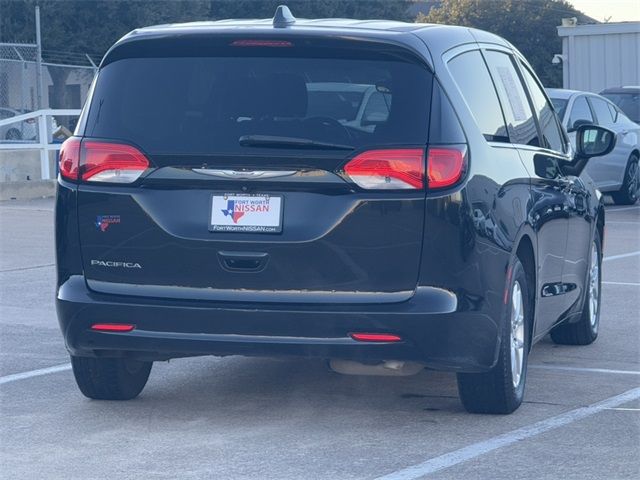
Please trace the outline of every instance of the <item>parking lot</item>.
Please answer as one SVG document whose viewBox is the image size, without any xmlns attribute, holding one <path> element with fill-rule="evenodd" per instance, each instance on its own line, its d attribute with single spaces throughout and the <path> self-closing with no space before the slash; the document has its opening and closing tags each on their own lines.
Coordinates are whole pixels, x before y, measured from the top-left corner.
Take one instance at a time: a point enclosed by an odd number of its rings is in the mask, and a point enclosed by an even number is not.
<svg viewBox="0 0 640 480">
<path fill-rule="evenodd" d="M 322 361 L 293 359 L 279 360 L 233 357 L 180 359 L 154 365 L 148 385 L 139 398 L 129 402 L 102 402 L 86 400 L 76 387 L 56 319 L 54 304 L 53 200 L 0 203 L 1 254 L 0 269 L 0 479 L 123 479 L 128 478 L 241 479 L 319 479 L 382 478 L 393 480 L 421 478 L 450 479 L 528 478 L 543 479 L 616 479 L 640 477 L 640 206 L 607 208 L 601 336 L 594 345 L 583 347 L 556 346 L 547 338 L 532 351 L 524 405 L 510 416 L 467 415 L 458 400 L 454 374 L 425 371 L 413 377 L 367 377 L 341 376 L 328 370 Z"/>
</svg>

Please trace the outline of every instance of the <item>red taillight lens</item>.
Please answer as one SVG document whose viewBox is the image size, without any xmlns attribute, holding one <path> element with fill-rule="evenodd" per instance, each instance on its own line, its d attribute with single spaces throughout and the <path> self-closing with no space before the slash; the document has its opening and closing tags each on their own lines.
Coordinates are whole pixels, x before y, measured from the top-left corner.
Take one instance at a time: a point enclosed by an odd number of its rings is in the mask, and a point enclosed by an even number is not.
<svg viewBox="0 0 640 480">
<path fill-rule="evenodd" d="M 359 186 L 366 189 L 421 189 L 424 185 L 424 149 L 386 149 L 384 150 L 372 150 L 361 153 L 347 163 L 344 168 L 345 173 Z"/>
<path fill-rule="evenodd" d="M 81 177 L 83 181 L 121 183 L 131 183 L 138 179 L 149 166 L 149 162 L 145 155 L 134 147 L 129 145 L 85 140 L 82 144 L 81 169 Z"/>
<path fill-rule="evenodd" d="M 457 183 L 462 177 L 466 168 L 466 154 L 467 148 L 463 145 L 458 145 L 454 146 L 445 146 L 431 147 L 428 149 L 427 164 L 427 169 L 428 187 L 431 189 L 436 189 L 449 187 Z"/>
<path fill-rule="evenodd" d="M 244 40 L 236 40 L 231 43 L 231 46 L 244 47 L 292 47 L 293 45 L 290 41 L 272 40 L 242 39 Z"/>
<path fill-rule="evenodd" d="M 129 332 L 134 330 L 135 326 L 130 324 L 93 324 L 91 329 L 95 331 L 114 332 Z"/>
<path fill-rule="evenodd" d="M 78 180 L 78 171 L 80 154 L 81 140 L 74 137 L 69 137 L 61 146 L 59 157 L 59 170 L 62 177 L 71 180 Z"/>
<path fill-rule="evenodd" d="M 354 340 L 368 342 L 397 342 L 402 340 L 400 336 L 389 334 L 367 333 L 351 333 L 350 335 Z"/>
</svg>

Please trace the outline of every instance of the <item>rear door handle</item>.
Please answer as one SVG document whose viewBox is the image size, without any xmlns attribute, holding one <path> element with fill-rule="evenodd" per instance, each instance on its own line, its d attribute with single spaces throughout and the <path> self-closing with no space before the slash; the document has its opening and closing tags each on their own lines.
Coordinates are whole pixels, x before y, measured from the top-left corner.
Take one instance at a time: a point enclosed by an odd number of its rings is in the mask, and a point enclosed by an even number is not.
<svg viewBox="0 0 640 480">
<path fill-rule="evenodd" d="M 269 257 L 268 253 L 262 252 L 246 252 L 224 251 L 218 251 L 218 258 L 223 269 L 233 272 L 259 272 L 265 268 Z"/>
</svg>

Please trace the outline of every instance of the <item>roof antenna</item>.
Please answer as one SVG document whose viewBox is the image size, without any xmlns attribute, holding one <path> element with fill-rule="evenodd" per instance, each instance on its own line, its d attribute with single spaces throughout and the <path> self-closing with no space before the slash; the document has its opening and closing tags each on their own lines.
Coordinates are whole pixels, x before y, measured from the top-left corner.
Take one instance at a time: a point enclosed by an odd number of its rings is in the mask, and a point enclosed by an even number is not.
<svg viewBox="0 0 640 480">
<path fill-rule="evenodd" d="M 277 8 L 273 18 L 273 28 L 285 28 L 291 25 L 295 24 L 296 20 L 289 8 L 285 5 L 281 5 L 277 7 Z"/>
</svg>

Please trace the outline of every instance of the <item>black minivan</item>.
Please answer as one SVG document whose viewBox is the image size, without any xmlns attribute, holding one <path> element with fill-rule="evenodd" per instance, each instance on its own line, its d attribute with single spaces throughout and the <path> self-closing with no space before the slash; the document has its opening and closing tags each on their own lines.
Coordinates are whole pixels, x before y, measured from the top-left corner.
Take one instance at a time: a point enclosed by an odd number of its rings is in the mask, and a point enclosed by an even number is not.
<svg viewBox="0 0 640 480">
<path fill-rule="evenodd" d="M 611 131 L 595 126 L 581 127 L 575 154 L 532 68 L 513 46 L 493 34 L 462 27 L 344 19 L 296 20 L 286 7 L 279 7 L 273 20 L 221 21 L 142 28 L 123 37 L 105 55 L 75 132 L 62 147 L 56 209 L 57 313 L 80 390 L 89 398 L 122 400 L 136 397 L 145 386 L 153 361 L 197 355 L 300 356 L 327 359 L 338 372 L 411 374 L 425 367 L 456 372 L 461 400 L 469 412 L 510 413 L 522 403 L 530 346 L 549 332 L 558 344 L 589 344 L 598 336 L 604 212 L 601 196 L 588 178 L 579 176 L 589 157 L 604 155 L 614 147 Z"/>
</svg>

